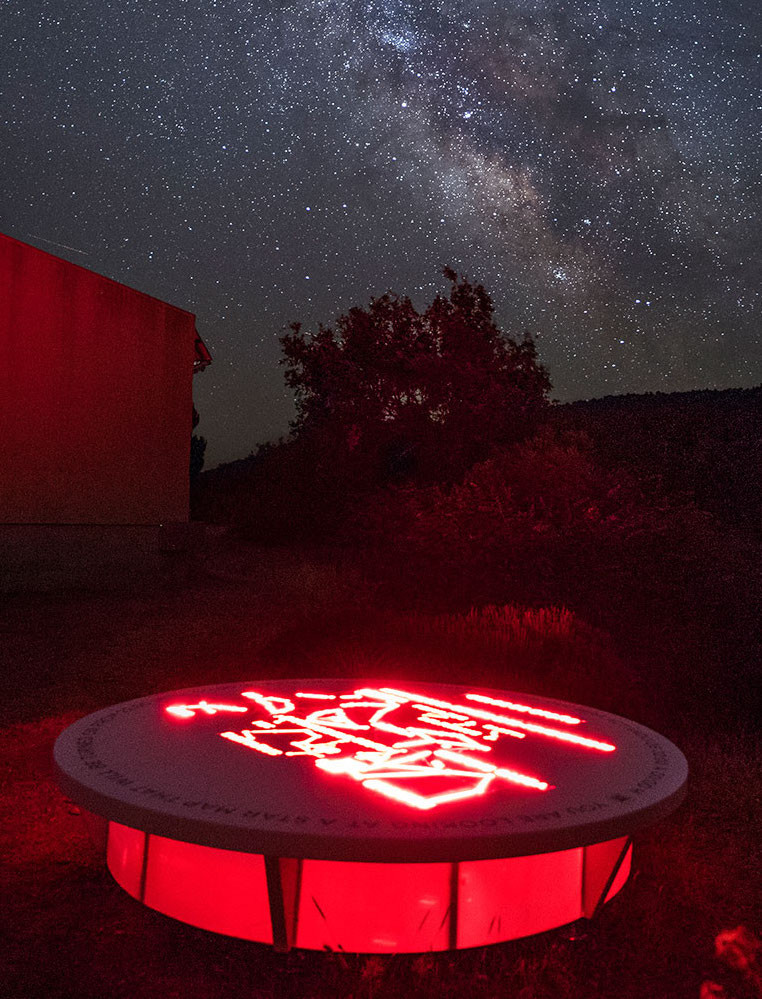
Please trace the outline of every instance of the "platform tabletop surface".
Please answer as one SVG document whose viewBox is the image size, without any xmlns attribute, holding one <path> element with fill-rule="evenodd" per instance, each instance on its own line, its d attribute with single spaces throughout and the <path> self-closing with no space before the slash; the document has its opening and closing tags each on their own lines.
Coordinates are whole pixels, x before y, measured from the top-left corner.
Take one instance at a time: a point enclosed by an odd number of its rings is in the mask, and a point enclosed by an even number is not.
<svg viewBox="0 0 762 999">
<path fill-rule="evenodd" d="M 688 774 L 685 758 L 671 742 L 646 727 L 607 712 L 534 695 L 480 687 L 374 680 L 256 680 L 171 691 L 115 705 L 79 719 L 58 737 L 54 753 L 62 788 L 81 806 L 107 818 L 158 835 L 216 847 L 283 856 L 394 862 L 475 860 L 565 849 L 623 836 L 669 813 L 682 799 Z"/>
</svg>

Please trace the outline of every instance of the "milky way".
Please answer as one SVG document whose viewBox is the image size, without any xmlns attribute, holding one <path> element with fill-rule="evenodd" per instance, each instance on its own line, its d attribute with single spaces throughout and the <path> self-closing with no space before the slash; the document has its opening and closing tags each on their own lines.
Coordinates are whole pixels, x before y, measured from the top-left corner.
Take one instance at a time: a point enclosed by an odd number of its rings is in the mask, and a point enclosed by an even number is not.
<svg viewBox="0 0 762 999">
<path fill-rule="evenodd" d="M 690 0 L 533 2 L 308 0 L 302 2 L 35 0 L 0 7 L 0 167 L 0 230 L 197 313 L 199 329 L 215 360 L 194 386 L 210 463 L 239 456 L 286 430 L 293 406 L 282 380 L 278 339 L 291 319 L 314 325 L 391 288 L 422 305 L 445 287 L 440 271 L 445 263 L 481 282 L 492 292 L 500 322 L 512 334 L 532 333 L 561 400 L 613 393 L 753 385 L 762 380 L 760 333 L 760 197 L 762 110 L 762 14 L 756 2 Z"/>
</svg>

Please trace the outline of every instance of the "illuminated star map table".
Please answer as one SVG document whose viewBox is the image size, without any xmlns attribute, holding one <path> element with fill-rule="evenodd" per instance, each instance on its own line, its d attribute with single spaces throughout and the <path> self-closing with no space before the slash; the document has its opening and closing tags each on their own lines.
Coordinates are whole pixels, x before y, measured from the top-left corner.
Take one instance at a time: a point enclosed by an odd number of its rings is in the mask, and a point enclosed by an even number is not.
<svg viewBox="0 0 762 999">
<path fill-rule="evenodd" d="M 105 826 L 106 863 L 117 884 L 145 905 L 194 926 L 287 949 L 293 947 L 361 952 L 411 952 L 474 947 L 529 935 L 591 916 L 627 882 L 633 831 L 672 812 L 684 795 L 688 765 L 676 746 L 648 728 L 610 713 L 533 695 L 441 684 L 342 680 L 245 681 L 174 691 L 119 704 L 81 718 L 58 737 L 54 753 L 62 789 Z"/>
</svg>

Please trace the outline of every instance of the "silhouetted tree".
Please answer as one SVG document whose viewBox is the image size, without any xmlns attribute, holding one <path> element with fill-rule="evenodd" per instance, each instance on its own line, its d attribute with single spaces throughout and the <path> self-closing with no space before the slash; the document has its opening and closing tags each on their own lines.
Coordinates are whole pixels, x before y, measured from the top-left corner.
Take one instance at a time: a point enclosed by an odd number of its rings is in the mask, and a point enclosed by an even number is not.
<svg viewBox="0 0 762 999">
<path fill-rule="evenodd" d="M 191 481 L 199 475 L 203 468 L 205 452 L 207 444 L 206 438 L 199 435 L 193 434 L 191 440 L 189 470 Z M 192 428 L 195 429 L 199 422 L 199 414 L 193 405 Z"/>
<path fill-rule="evenodd" d="M 353 308 L 332 327 L 320 325 L 315 335 L 304 334 L 298 322 L 282 340 L 287 384 L 296 390 L 297 418 L 292 425 L 296 437 L 316 434 L 333 440 L 343 453 L 374 458 L 377 476 L 382 479 L 413 476 L 425 479 L 451 478 L 460 474 L 495 445 L 515 443 L 532 434 L 546 406 L 550 383 L 546 370 L 538 363 L 534 343 L 528 336 L 518 341 L 503 333 L 494 323 L 492 298 L 484 289 L 446 267 L 443 273 L 450 283 L 449 296 L 439 296 L 420 314 L 409 299 L 388 293 L 372 300 L 368 308 Z"/>
</svg>

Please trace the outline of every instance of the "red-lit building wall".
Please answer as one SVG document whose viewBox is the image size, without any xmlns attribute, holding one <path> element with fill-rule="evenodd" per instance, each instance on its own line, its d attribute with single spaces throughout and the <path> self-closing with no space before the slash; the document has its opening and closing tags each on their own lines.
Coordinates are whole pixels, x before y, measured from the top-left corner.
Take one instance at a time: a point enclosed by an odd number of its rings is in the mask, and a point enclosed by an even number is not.
<svg viewBox="0 0 762 999">
<path fill-rule="evenodd" d="M 195 330 L 194 315 L 6 236 L 0 238 L 0 523 L 154 524 L 187 520 Z"/>
</svg>

